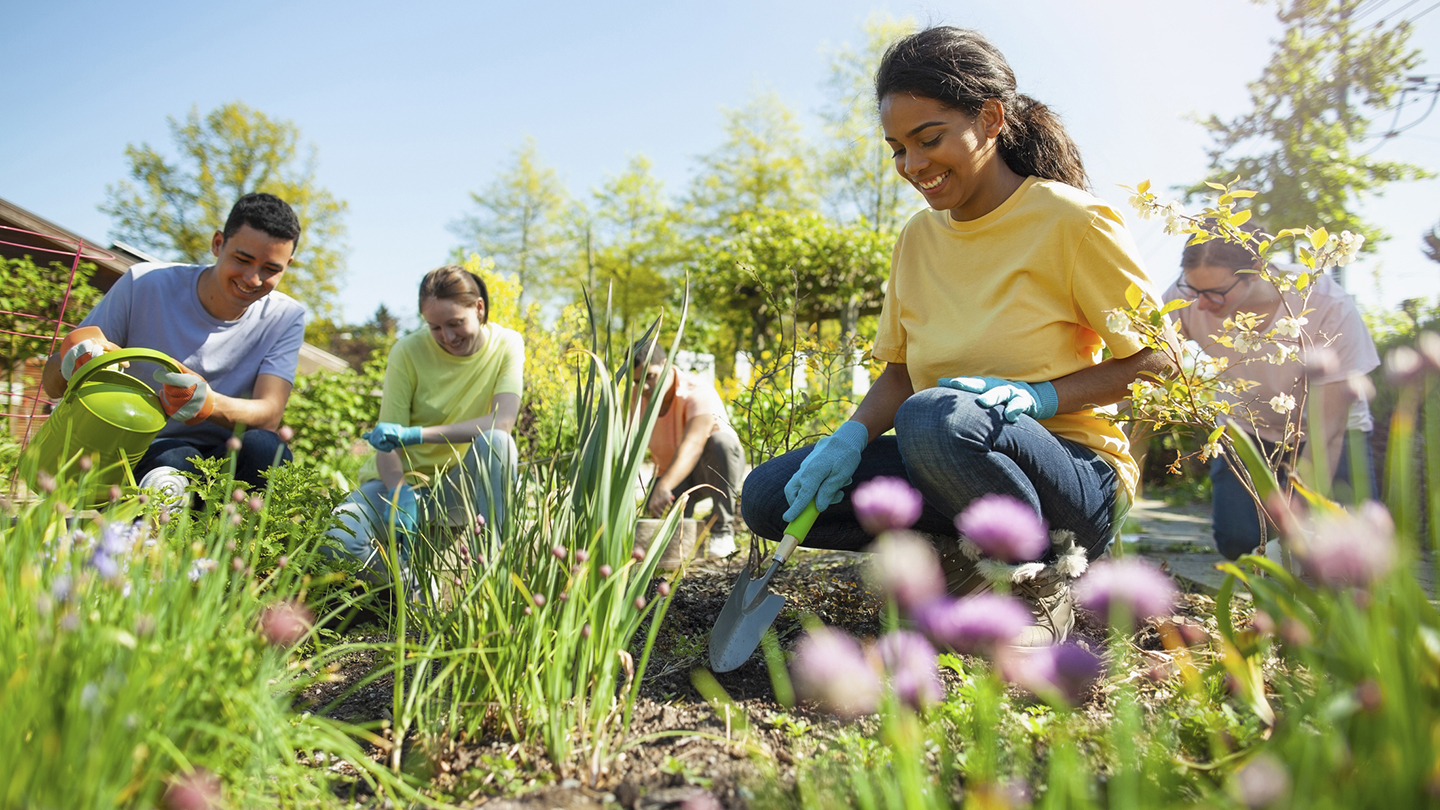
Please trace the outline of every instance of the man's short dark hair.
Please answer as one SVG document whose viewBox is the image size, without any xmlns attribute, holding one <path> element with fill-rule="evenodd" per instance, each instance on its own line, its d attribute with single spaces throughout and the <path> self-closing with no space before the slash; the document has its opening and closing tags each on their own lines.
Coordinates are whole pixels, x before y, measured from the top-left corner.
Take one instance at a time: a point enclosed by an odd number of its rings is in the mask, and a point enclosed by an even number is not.
<svg viewBox="0 0 1440 810">
<path fill-rule="evenodd" d="M 631 349 L 632 359 L 632 368 L 648 367 L 650 365 L 665 363 L 668 356 L 664 348 L 652 339 L 641 339 L 634 344 Z"/>
<path fill-rule="evenodd" d="M 297 245 L 301 232 L 301 226 L 297 216 L 290 205 L 276 196 L 266 193 L 254 192 L 242 196 L 232 207 L 222 232 L 226 241 L 246 225 L 263 232 L 276 239 L 288 240 Z"/>
</svg>

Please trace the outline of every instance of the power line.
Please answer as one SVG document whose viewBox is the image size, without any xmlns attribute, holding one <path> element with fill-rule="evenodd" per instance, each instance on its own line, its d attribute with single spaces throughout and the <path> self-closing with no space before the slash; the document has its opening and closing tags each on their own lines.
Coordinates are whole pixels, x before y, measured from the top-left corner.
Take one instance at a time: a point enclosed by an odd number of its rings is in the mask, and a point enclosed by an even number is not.
<svg viewBox="0 0 1440 810">
<path fill-rule="evenodd" d="M 1369 13 L 1374 10 L 1383 6 L 1389 1 L 1387 0 L 1373 0 L 1369 4 L 1362 3 L 1363 8 L 1358 7 L 1351 19 L 1356 19 Z"/>
<path fill-rule="evenodd" d="M 1412 23 L 1422 17 L 1429 12 L 1440 6 L 1440 3 L 1436 3 L 1422 11 L 1414 17 L 1410 18 L 1407 22 Z"/>
</svg>

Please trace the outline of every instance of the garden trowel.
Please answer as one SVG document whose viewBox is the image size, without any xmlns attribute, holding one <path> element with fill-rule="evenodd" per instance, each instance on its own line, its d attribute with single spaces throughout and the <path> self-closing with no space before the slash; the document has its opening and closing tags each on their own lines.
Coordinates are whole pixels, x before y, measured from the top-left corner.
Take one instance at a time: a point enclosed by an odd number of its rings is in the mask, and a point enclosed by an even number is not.
<svg viewBox="0 0 1440 810">
<path fill-rule="evenodd" d="M 751 580 L 749 564 L 742 570 L 712 630 L 709 646 L 711 669 L 716 672 L 726 672 L 736 669 L 749 659 L 765 632 L 775 620 L 785 601 L 784 597 L 771 592 L 768 586 L 775 573 L 807 535 L 820 512 L 812 501 L 786 528 L 782 541 L 775 551 L 765 572 L 757 579 Z"/>
</svg>

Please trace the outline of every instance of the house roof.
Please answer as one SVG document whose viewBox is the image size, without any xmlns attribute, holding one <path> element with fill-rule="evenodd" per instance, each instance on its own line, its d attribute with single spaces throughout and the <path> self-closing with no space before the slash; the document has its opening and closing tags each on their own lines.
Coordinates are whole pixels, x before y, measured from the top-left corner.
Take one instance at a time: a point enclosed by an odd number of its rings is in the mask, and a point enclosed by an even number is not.
<svg viewBox="0 0 1440 810">
<path fill-rule="evenodd" d="M 83 245 L 81 258 L 94 264 L 97 269 L 91 283 L 106 292 L 132 264 L 153 259 L 135 249 L 117 242 L 108 248 L 101 248 L 99 242 L 84 237 L 0 197 L 0 226 L 9 226 L 0 230 L 0 256 L 13 260 L 28 255 L 43 265 L 52 260 L 65 261 L 74 257 L 77 249 Z"/>
</svg>

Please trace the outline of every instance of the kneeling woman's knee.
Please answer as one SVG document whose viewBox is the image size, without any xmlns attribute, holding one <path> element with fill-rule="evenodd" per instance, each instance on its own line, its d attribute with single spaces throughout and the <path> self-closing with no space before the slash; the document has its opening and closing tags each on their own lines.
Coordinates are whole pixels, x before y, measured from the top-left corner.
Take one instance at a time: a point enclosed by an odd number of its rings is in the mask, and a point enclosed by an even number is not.
<svg viewBox="0 0 1440 810">
<path fill-rule="evenodd" d="M 798 469 L 801 460 L 813 448 L 807 447 L 772 459 L 753 469 L 745 478 L 740 497 L 740 508 L 746 527 L 760 536 L 777 541 L 783 533 L 786 524 L 782 516 L 789 506 L 784 491 L 786 485 Z"/>
<path fill-rule="evenodd" d="M 469 454 L 475 457 L 477 461 L 489 465 L 492 470 L 502 469 L 509 475 L 513 477 L 518 466 L 518 448 L 510 432 L 495 429 L 481 431 L 472 443 Z"/>
<path fill-rule="evenodd" d="M 937 387 L 917 392 L 903 402 L 897 411 L 894 422 L 895 430 L 902 454 L 926 447 L 934 447 L 939 440 L 956 438 L 973 441 L 980 445 L 988 444 L 988 436 L 995 430 L 995 419 L 991 410 L 983 408 L 975 403 L 976 394 L 948 388 Z"/>
</svg>

